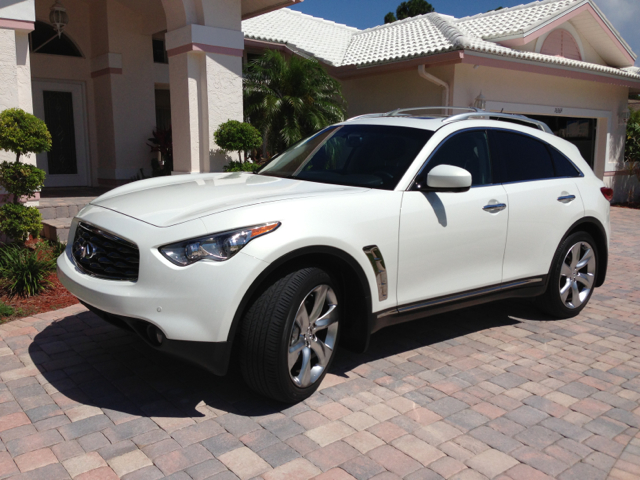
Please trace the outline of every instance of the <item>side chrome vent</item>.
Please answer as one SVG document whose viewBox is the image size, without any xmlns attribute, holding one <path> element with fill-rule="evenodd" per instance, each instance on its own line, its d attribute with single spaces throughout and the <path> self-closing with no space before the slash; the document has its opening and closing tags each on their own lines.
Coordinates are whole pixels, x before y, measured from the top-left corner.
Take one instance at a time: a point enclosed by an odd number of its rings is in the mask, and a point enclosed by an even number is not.
<svg viewBox="0 0 640 480">
<path fill-rule="evenodd" d="M 380 250 L 376 245 L 364 247 L 363 250 L 371 264 L 376 278 L 379 296 L 379 301 L 387 300 L 388 296 L 387 269 L 382 255 Z"/>
<path fill-rule="evenodd" d="M 72 249 L 72 254 L 76 264 L 80 270 L 89 275 L 104 279 L 120 281 L 137 281 L 139 272 L 139 250 L 136 245 L 115 235 L 83 222 L 80 222 L 77 228 Z"/>
</svg>

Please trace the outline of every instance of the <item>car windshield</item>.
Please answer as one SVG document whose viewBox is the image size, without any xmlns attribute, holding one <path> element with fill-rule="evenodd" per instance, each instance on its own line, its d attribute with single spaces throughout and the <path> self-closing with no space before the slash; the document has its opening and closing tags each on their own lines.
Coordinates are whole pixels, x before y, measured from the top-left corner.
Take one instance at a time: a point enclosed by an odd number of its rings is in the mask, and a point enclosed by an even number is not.
<svg viewBox="0 0 640 480">
<path fill-rule="evenodd" d="M 405 127 L 370 125 L 343 125 L 330 127 L 296 144 L 277 157 L 260 171 L 259 174 L 325 183 L 381 189 L 393 190 L 406 171 L 434 132 L 426 130 Z"/>
</svg>

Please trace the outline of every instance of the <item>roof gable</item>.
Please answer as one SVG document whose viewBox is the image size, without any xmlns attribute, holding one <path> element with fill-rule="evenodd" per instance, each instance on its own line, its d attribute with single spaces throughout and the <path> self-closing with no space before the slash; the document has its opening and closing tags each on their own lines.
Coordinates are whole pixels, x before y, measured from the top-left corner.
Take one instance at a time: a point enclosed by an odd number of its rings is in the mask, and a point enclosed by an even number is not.
<svg viewBox="0 0 640 480">
<path fill-rule="evenodd" d="M 456 21 L 459 28 L 481 38 L 509 47 L 518 47 L 529 43 L 570 21 L 583 37 L 588 40 L 607 64 L 617 67 L 625 67 L 633 65 L 637 56 L 597 6 L 593 0 L 544 0 L 533 3 L 464 18 Z"/>
</svg>

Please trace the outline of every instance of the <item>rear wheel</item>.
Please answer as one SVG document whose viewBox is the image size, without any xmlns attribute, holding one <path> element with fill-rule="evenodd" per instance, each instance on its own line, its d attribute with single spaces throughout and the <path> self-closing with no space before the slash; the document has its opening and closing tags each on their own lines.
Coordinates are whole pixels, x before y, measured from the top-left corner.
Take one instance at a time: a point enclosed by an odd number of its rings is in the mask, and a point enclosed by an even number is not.
<svg viewBox="0 0 640 480">
<path fill-rule="evenodd" d="M 546 312 L 553 316 L 560 318 L 568 318 L 578 315 L 587 304 L 593 294 L 597 273 L 598 252 L 593 239 L 588 233 L 578 232 L 565 239 L 559 247 L 552 266 L 547 291 L 538 299 L 539 306 Z"/>
<path fill-rule="evenodd" d="M 283 402 L 291 403 L 301 401 L 313 394 L 320 384 L 333 360 L 339 332 L 339 318 L 338 289 L 327 272 L 317 268 L 306 268 L 288 274 L 274 281 L 250 306 L 243 320 L 242 327 L 241 366 L 244 379 L 251 388 L 264 395 Z"/>
</svg>

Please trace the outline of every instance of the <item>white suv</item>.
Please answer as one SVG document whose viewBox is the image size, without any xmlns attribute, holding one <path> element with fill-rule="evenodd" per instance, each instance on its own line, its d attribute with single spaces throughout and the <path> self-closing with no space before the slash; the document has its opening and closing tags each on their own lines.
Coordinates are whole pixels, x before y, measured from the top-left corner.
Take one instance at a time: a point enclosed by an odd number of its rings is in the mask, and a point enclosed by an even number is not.
<svg viewBox="0 0 640 480">
<path fill-rule="evenodd" d="M 239 362 L 246 382 L 256 391 L 281 401 L 296 402 L 314 393 L 330 366 L 337 344 L 359 352 L 366 350 L 371 333 L 390 325 L 505 297 L 536 297 L 540 306 L 554 317 L 577 316 L 606 276 L 610 230 L 609 202 L 612 192 L 596 177 L 575 146 L 553 135 L 545 124 L 523 117 L 461 109 L 460 114 L 438 117 L 425 108 L 422 118 L 406 111 L 360 117 L 327 128 L 283 152 L 258 173 L 216 173 L 156 178 L 127 184 L 96 199 L 73 219 L 67 251 L 58 259 L 58 275 L 63 284 L 89 308 L 108 321 L 134 331 L 155 348 L 200 364 L 218 375 L 226 374 L 231 360 Z"/>
</svg>

